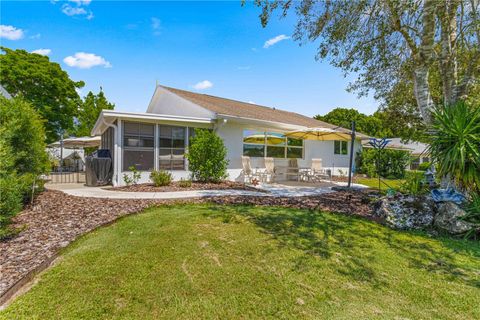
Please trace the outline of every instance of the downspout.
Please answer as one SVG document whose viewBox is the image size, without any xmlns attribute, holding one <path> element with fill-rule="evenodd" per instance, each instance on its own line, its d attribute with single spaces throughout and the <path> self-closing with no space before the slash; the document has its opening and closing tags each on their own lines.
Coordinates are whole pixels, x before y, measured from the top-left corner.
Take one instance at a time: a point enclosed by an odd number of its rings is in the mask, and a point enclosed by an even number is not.
<svg viewBox="0 0 480 320">
<path fill-rule="evenodd" d="M 102 116 L 102 123 L 106 126 L 114 129 L 114 158 L 113 165 L 114 177 L 116 185 L 118 185 L 118 173 L 117 173 L 119 154 L 118 147 L 117 126 L 113 124 L 109 123 L 108 124 Z"/>
</svg>

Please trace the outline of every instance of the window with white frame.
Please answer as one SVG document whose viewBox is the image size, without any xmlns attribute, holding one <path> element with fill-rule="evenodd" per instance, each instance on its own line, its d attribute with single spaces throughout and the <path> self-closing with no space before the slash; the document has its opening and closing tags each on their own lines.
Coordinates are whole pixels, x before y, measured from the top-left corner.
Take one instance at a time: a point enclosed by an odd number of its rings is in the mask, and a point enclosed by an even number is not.
<svg viewBox="0 0 480 320">
<path fill-rule="evenodd" d="M 262 157 L 285 158 L 303 158 L 303 140 L 288 138 L 283 134 L 275 132 L 267 132 L 247 129 L 243 131 L 243 155 L 253 157 Z"/>
<path fill-rule="evenodd" d="M 334 154 L 337 155 L 347 155 L 348 153 L 348 142 L 346 141 L 334 141 Z"/>
<path fill-rule="evenodd" d="M 155 125 L 153 124 L 133 122 L 124 122 L 123 131 L 123 171 L 129 171 L 131 167 L 135 167 L 138 171 L 149 171 L 154 169 L 154 139 Z"/>
</svg>

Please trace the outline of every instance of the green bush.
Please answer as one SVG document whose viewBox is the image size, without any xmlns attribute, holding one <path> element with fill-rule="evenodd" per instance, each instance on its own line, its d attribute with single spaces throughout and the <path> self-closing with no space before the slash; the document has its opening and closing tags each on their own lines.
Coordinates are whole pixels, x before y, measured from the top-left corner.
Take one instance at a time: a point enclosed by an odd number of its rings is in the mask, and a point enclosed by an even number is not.
<svg viewBox="0 0 480 320">
<path fill-rule="evenodd" d="M 381 151 L 369 148 L 365 148 L 358 153 L 357 154 L 356 161 L 357 173 L 367 174 L 370 177 L 378 177 L 376 165 L 379 160 L 379 173 L 381 177 L 392 179 L 402 179 L 405 175 L 405 170 L 409 157 L 407 152 L 403 151 L 385 149 Z"/>
<path fill-rule="evenodd" d="M 424 173 L 422 172 L 408 171 L 405 176 L 405 180 L 400 187 L 400 190 L 402 193 L 416 196 L 428 193 L 429 189 L 424 182 Z"/>
<path fill-rule="evenodd" d="M 419 163 L 418 170 L 421 171 L 427 171 L 432 165 L 432 163 L 430 162 L 424 162 L 420 164 Z"/>
<path fill-rule="evenodd" d="M 450 106 L 438 106 L 432 111 L 433 121 L 431 128 L 429 151 L 437 166 L 438 174 L 443 177 L 449 177 L 460 189 L 475 193 L 480 193 L 480 105 L 469 105 L 463 102 Z"/>
<path fill-rule="evenodd" d="M 219 182 L 227 177 L 227 171 L 228 160 L 226 159 L 227 151 L 222 139 L 217 134 L 212 131 L 204 129 L 195 130 L 195 135 L 191 141 L 191 145 L 186 156 L 189 163 L 189 169 L 192 173 L 192 179 L 197 181 L 206 182 Z"/>
<path fill-rule="evenodd" d="M 472 229 L 464 236 L 467 238 L 473 238 L 477 239 L 480 234 L 480 194 L 473 193 L 470 200 L 466 206 L 465 210 L 467 214 L 463 218 L 464 220 L 469 222 L 474 225 Z"/>
<path fill-rule="evenodd" d="M 179 182 L 180 183 L 178 183 L 181 188 L 190 188 L 192 185 L 192 180 L 188 179 L 181 178 Z"/>
<path fill-rule="evenodd" d="M 172 182 L 173 178 L 172 174 L 166 171 L 162 170 L 158 171 L 155 171 L 151 172 L 150 177 L 156 187 L 167 186 Z"/>
<path fill-rule="evenodd" d="M 9 100 L 0 96 L 0 227 L 3 235 L 11 218 L 22 208 L 22 204 L 30 199 L 33 195 L 33 185 L 39 175 L 46 172 L 48 167 L 48 157 L 45 148 L 45 133 L 42 120 L 35 110 L 26 102 L 18 98 Z"/>
</svg>

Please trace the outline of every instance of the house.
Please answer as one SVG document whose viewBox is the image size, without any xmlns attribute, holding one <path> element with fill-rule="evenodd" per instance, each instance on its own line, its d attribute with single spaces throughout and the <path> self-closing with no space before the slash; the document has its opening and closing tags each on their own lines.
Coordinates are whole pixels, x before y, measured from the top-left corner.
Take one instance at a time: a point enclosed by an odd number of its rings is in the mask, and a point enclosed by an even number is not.
<svg viewBox="0 0 480 320">
<path fill-rule="evenodd" d="M 206 128 L 214 130 L 224 141 L 229 162 L 228 173 L 230 180 L 243 180 L 241 155 L 251 156 L 252 167 L 263 168 L 263 157 L 274 157 L 277 165 L 288 165 L 288 159 L 297 158 L 300 166 L 309 166 L 312 158 L 322 158 L 325 169 L 330 169 L 333 174 L 348 174 L 350 142 L 344 141 L 322 141 L 287 139 L 283 134 L 293 130 L 299 130 L 311 127 L 319 127 L 335 129 L 345 132 L 349 130 L 296 113 L 239 101 L 162 86 L 158 85 L 145 113 L 122 112 L 110 110 L 102 110 L 92 131 L 92 135 L 101 135 L 101 148 L 108 149 L 112 155 L 114 168 L 113 185 L 124 185 L 123 176 L 133 166 L 142 173 L 140 183 L 149 181 L 150 170 L 170 170 L 175 179 L 189 178 L 188 164 L 184 156 L 196 128 Z M 368 137 L 358 133 L 354 148 L 356 152 L 361 146 L 360 139 Z"/>
</svg>

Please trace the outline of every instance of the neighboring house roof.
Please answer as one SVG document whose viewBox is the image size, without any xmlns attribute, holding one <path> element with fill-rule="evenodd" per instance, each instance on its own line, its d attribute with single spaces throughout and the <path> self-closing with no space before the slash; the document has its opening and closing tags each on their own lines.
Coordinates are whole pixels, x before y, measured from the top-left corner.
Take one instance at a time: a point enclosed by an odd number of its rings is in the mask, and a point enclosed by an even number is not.
<svg viewBox="0 0 480 320">
<path fill-rule="evenodd" d="M 0 95 L 1 95 L 8 99 L 12 99 L 12 97 L 5 88 L 1 85 L 0 86 Z"/>
<path fill-rule="evenodd" d="M 401 138 L 388 138 L 390 139 L 392 144 L 401 145 L 405 146 L 407 148 L 412 149 L 411 153 L 415 155 L 419 155 L 421 154 L 425 155 L 427 154 L 428 144 L 426 144 L 419 142 L 414 141 L 407 143 L 403 143 L 401 142 Z"/>
<path fill-rule="evenodd" d="M 307 127 L 315 127 L 338 128 L 339 130 L 350 131 L 347 129 L 343 128 L 296 113 L 273 108 L 240 101 L 182 90 L 165 86 L 159 86 L 165 89 L 176 95 L 213 112 L 219 115 L 224 115 L 242 118 L 259 120 L 283 123 Z"/>
<path fill-rule="evenodd" d="M 413 141 L 409 143 L 405 143 L 401 142 L 401 138 L 387 138 L 390 142 L 386 145 L 386 149 L 398 150 L 402 150 L 410 152 L 413 155 L 427 155 L 428 153 L 428 145 L 420 142 L 417 142 Z M 369 148 L 373 147 L 369 144 L 369 140 L 363 140 L 362 143 L 363 147 Z"/>
</svg>

